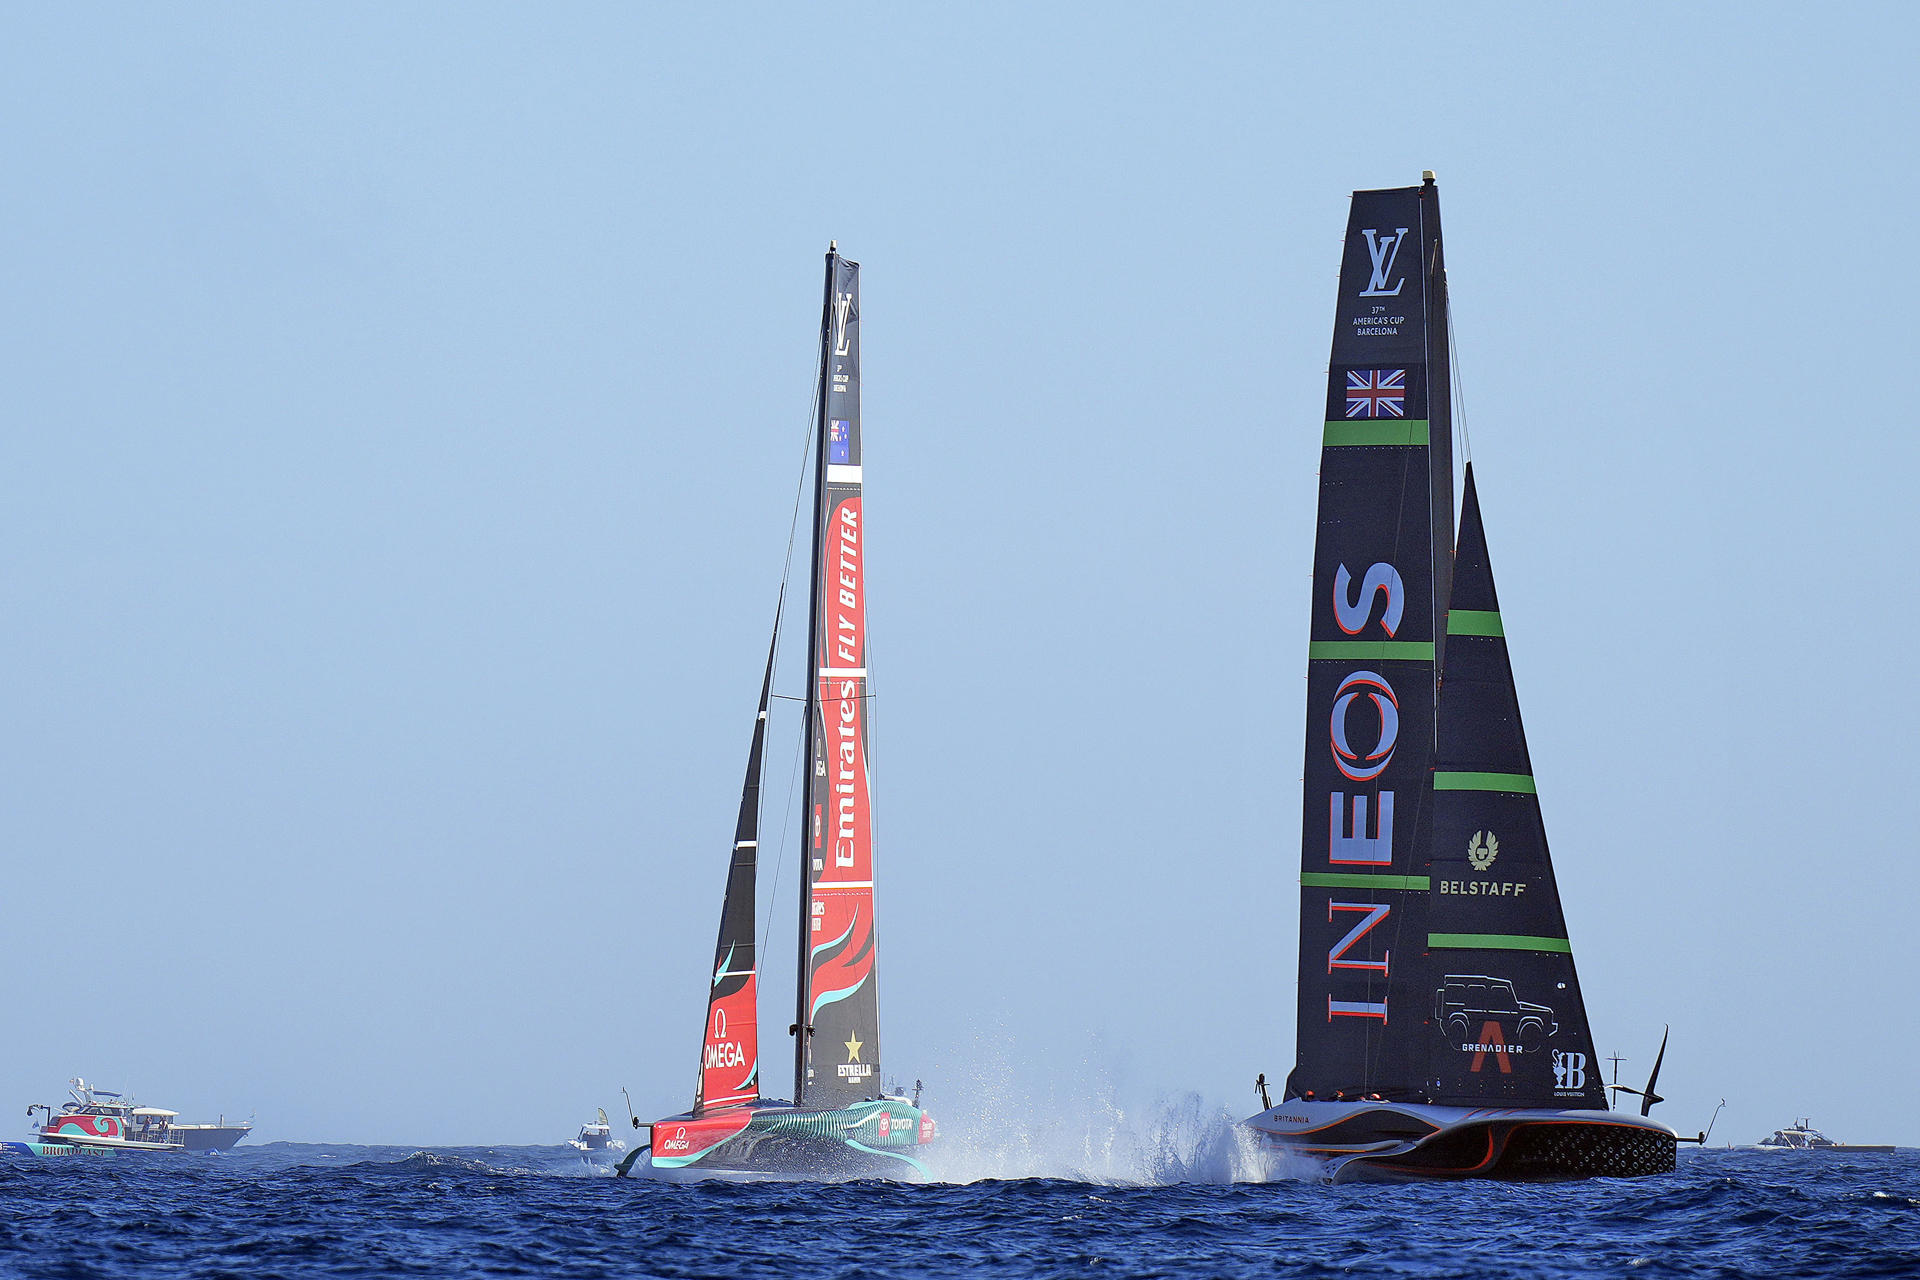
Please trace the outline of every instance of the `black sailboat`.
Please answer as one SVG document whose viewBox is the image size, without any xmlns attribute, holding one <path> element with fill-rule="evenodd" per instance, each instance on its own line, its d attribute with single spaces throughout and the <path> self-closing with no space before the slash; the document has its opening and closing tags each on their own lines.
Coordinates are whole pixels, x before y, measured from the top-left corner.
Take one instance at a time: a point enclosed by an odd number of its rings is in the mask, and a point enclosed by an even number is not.
<svg viewBox="0 0 1920 1280">
<path fill-rule="evenodd" d="M 1675 1167 L 1675 1134 L 1654 1120 L 1608 1111 L 1548 853 L 1470 464 L 1454 553 L 1447 301 L 1437 192 L 1431 173 L 1420 187 L 1354 192 L 1343 264 L 1323 439 L 1309 662 L 1296 1061 L 1282 1102 L 1247 1122 L 1270 1148 L 1318 1157 L 1331 1178 L 1564 1178 L 1653 1174 Z"/>
<path fill-rule="evenodd" d="M 886 1095 L 881 1088 L 868 719 L 868 658 L 859 363 L 859 266 L 828 250 L 815 439 L 809 649 L 804 743 L 808 765 L 801 839 L 795 1073 L 792 1102 L 761 1097 L 755 917 L 760 782 L 780 623 L 769 651 L 751 742 L 710 983 L 700 1070 L 692 1109 L 650 1125 L 647 1140 L 620 1164 L 623 1175 L 644 1157 L 648 1171 L 664 1176 L 917 1177 L 926 1174 L 917 1151 L 936 1137 L 935 1123 L 914 1098 Z"/>
</svg>

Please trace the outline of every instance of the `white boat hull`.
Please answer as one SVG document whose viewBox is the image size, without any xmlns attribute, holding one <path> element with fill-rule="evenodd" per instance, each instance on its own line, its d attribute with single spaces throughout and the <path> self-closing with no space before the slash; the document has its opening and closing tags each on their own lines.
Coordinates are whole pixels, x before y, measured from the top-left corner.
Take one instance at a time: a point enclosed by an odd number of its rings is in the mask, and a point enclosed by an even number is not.
<svg viewBox="0 0 1920 1280">
<path fill-rule="evenodd" d="M 1291 1100 L 1245 1121 L 1267 1152 L 1316 1161 L 1328 1182 L 1391 1181 L 1475 1178 L 1533 1181 L 1562 1180 L 1601 1176 L 1641 1176 L 1670 1171 L 1676 1166 L 1676 1137 L 1672 1130 L 1650 1119 L 1608 1111 L 1535 1108 L 1472 1108 L 1377 1101 L 1315 1101 Z"/>
</svg>

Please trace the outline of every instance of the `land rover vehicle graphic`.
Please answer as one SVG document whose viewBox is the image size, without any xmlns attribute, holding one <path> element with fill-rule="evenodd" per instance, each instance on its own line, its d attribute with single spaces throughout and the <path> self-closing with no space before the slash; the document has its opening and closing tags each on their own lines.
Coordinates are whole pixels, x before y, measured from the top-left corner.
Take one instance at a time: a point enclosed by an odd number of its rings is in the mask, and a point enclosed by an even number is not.
<svg viewBox="0 0 1920 1280">
<path fill-rule="evenodd" d="M 1474 1042 L 1487 1021 L 1499 1022 L 1503 1035 L 1511 1036 L 1523 1051 L 1536 1051 L 1545 1039 L 1558 1032 L 1558 1023 L 1551 1008 L 1517 999 L 1510 979 L 1482 975 L 1446 975 L 1436 994 L 1434 1019 L 1451 1042 L 1458 1045 Z"/>
</svg>

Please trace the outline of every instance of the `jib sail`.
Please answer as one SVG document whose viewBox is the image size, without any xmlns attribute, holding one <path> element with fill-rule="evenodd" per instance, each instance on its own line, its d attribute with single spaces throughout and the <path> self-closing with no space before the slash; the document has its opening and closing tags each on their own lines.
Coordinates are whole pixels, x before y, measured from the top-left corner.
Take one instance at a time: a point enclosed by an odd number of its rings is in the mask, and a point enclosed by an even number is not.
<svg viewBox="0 0 1920 1280">
<path fill-rule="evenodd" d="M 1419 1038 L 1407 1033 L 1425 1020 L 1434 994 L 1424 965 L 1429 891 L 1426 868 L 1436 677 L 1444 639 L 1439 622 L 1451 567 L 1452 498 L 1446 306 L 1437 191 L 1430 177 L 1422 187 L 1354 192 L 1341 273 L 1323 433 L 1309 650 L 1296 1064 L 1288 1082 L 1288 1095 L 1412 1097 L 1422 1092 L 1427 1064 Z"/>
<path fill-rule="evenodd" d="M 1517 700 L 1471 465 L 1467 467 L 1438 710 L 1428 947 L 1433 968 L 1427 995 L 1432 1028 L 1427 1046 L 1435 1080 L 1434 1101 L 1468 1106 L 1489 1104 L 1603 1108 L 1607 1106 L 1551 863 Z"/>
<path fill-rule="evenodd" d="M 693 1110 L 695 1115 L 710 1109 L 754 1101 L 759 1096 L 755 919 L 758 817 L 763 758 L 778 630 L 776 623 L 752 735 L 711 980 L 701 1067 Z"/>
<path fill-rule="evenodd" d="M 876 935 L 874 913 L 865 566 L 867 534 L 862 503 L 862 438 L 860 414 L 858 265 L 829 251 L 823 324 L 820 411 L 817 427 L 815 538 L 810 636 L 809 759 L 801 902 L 795 1103 L 829 1108 L 877 1096 L 880 1090 Z"/>
</svg>

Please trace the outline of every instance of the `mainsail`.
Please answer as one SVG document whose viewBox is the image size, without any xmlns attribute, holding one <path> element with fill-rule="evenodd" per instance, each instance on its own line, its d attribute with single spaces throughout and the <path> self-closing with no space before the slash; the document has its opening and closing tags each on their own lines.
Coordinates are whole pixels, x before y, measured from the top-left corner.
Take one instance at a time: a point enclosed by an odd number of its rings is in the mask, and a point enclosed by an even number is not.
<svg viewBox="0 0 1920 1280">
<path fill-rule="evenodd" d="M 1448 644 L 1438 706 L 1429 932 L 1435 1101 L 1447 1104 L 1606 1108 L 1607 1103 L 1578 982 L 1538 804 L 1471 467 L 1467 466 L 1447 632 Z"/>
<path fill-rule="evenodd" d="M 1441 620 L 1451 572 L 1452 486 L 1446 302 L 1437 193 L 1431 177 L 1420 187 L 1354 192 L 1343 259 L 1323 436 L 1309 653 L 1304 793 L 1297 1059 L 1287 1096 L 1410 1098 L 1426 1092 L 1425 1045 L 1404 1030 L 1423 1021 L 1434 995 L 1424 962 L 1430 884 L 1426 871 L 1436 680 L 1444 642 Z"/>
<path fill-rule="evenodd" d="M 752 736 L 711 979 L 702 1061 L 692 1114 L 756 1100 L 759 1095 L 757 1049 L 758 1036 L 755 919 L 758 817 L 764 750 L 778 632 L 776 622 Z"/>
<path fill-rule="evenodd" d="M 859 367 L 859 266 L 829 250 L 823 323 L 820 408 L 816 439 L 816 501 L 807 719 L 809 758 L 799 952 L 795 1104 L 834 1108 L 878 1096 L 880 1083 L 871 801 L 868 748 L 869 698 Z"/>
</svg>

